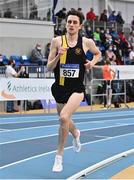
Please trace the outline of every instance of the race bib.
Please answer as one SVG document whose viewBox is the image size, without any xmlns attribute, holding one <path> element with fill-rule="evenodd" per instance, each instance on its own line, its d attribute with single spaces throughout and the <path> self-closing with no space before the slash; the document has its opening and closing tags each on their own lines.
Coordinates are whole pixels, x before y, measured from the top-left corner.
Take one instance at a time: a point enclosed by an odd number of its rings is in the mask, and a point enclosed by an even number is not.
<svg viewBox="0 0 134 180">
<path fill-rule="evenodd" d="M 60 67 L 60 77 L 73 78 L 78 78 L 79 76 L 79 64 L 61 64 Z"/>
</svg>

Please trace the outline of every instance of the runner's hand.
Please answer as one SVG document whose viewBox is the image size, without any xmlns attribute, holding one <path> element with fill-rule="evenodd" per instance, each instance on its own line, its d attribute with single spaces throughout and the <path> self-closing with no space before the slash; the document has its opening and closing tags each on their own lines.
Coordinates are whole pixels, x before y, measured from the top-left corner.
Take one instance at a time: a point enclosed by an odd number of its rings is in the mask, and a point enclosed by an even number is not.
<svg viewBox="0 0 134 180">
<path fill-rule="evenodd" d="M 58 55 L 61 56 L 65 53 L 67 52 L 68 48 L 66 48 L 60 47 L 58 51 Z"/>
<path fill-rule="evenodd" d="M 86 63 L 84 64 L 86 69 L 91 69 L 94 65 L 92 61 L 86 60 Z"/>
</svg>

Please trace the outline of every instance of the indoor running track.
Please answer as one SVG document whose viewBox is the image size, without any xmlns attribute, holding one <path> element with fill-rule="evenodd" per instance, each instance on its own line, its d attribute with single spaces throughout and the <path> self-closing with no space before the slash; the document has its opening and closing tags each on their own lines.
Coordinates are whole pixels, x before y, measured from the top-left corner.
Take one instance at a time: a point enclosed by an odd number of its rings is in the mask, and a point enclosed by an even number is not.
<svg viewBox="0 0 134 180">
<path fill-rule="evenodd" d="M 70 135 L 66 144 L 63 162 L 64 168 L 61 173 L 56 173 L 52 172 L 52 168 L 54 160 L 57 144 L 57 136 L 59 125 L 58 117 L 56 114 L 42 115 L 14 115 L 0 116 L 0 178 L 3 179 L 68 179 L 75 179 L 77 174 L 81 173 L 86 169 L 106 161 L 113 157 L 115 157 L 125 152 L 132 151 L 132 153 L 127 156 L 124 155 L 117 160 L 111 163 L 106 163 L 103 168 L 94 171 L 83 178 L 92 179 L 108 179 L 122 170 L 130 166 L 134 165 L 134 110 L 132 109 L 125 109 L 123 110 L 106 110 L 94 112 L 76 113 L 73 115 L 73 119 L 76 125 L 81 131 L 81 136 L 82 150 L 78 153 L 73 152 L 72 145 L 72 137 Z"/>
</svg>

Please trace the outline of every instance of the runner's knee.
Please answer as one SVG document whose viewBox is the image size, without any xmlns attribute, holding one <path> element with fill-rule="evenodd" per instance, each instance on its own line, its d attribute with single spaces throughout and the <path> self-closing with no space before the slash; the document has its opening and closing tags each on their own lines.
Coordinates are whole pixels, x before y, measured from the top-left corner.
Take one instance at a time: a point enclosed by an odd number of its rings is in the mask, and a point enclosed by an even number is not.
<svg viewBox="0 0 134 180">
<path fill-rule="evenodd" d="M 61 111 L 60 116 L 61 123 L 65 124 L 69 123 L 69 115 L 66 113 L 62 113 Z"/>
</svg>

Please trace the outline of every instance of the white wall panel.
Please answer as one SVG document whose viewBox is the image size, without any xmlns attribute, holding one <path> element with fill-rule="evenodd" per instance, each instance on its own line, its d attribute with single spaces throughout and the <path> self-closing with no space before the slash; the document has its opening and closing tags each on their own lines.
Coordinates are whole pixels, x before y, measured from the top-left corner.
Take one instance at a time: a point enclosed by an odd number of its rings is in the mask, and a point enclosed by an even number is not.
<svg viewBox="0 0 134 180">
<path fill-rule="evenodd" d="M 9 19 L 1 18 L 0 21 L 0 52 L 9 56 L 12 54 L 17 54 L 19 55 L 24 54 L 28 54 L 35 45 L 38 42 L 42 44 L 44 46 L 43 49 L 44 51 L 46 43 L 50 42 L 54 35 L 54 30 L 53 25 L 51 22 L 39 21 L 17 20 L 13 19 Z"/>
</svg>

